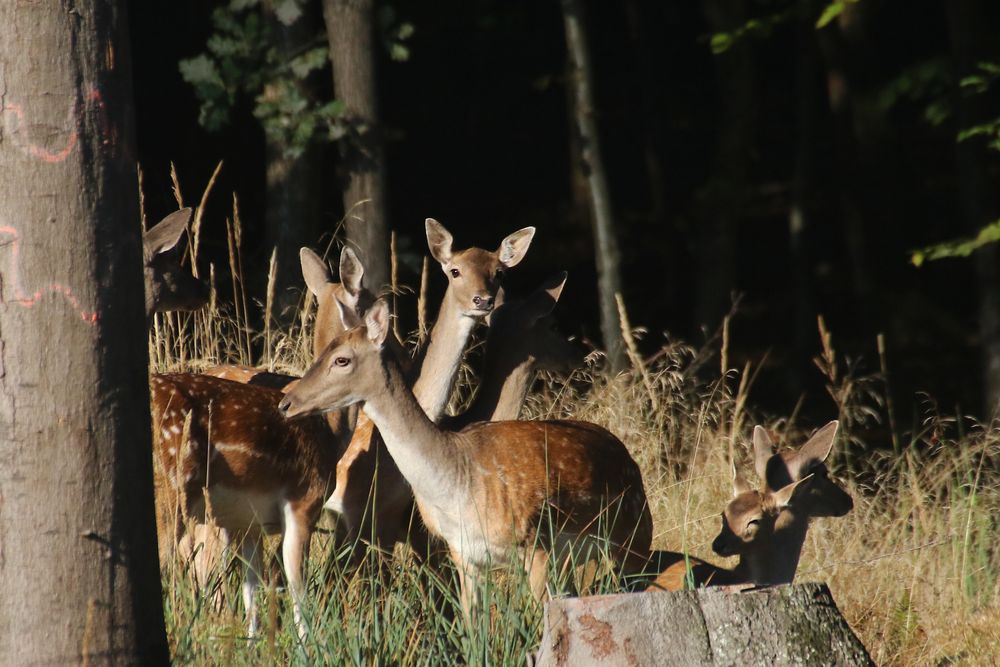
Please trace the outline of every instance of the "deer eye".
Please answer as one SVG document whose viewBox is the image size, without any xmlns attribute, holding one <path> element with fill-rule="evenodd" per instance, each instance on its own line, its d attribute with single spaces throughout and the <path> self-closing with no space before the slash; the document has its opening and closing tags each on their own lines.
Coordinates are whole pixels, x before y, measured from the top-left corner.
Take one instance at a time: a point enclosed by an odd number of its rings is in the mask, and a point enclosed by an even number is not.
<svg viewBox="0 0 1000 667">
<path fill-rule="evenodd" d="M 334 360 L 334 365 L 340 367 L 347 367 L 350 363 L 350 359 L 346 357 L 336 357 Z"/>
<path fill-rule="evenodd" d="M 501 269 L 497 269 L 495 273 L 495 280 L 499 282 L 503 280 L 505 276 L 505 272 Z"/>
<path fill-rule="evenodd" d="M 453 278 L 457 278 L 461 275 L 460 271 L 456 268 L 451 268 L 450 273 Z"/>
</svg>

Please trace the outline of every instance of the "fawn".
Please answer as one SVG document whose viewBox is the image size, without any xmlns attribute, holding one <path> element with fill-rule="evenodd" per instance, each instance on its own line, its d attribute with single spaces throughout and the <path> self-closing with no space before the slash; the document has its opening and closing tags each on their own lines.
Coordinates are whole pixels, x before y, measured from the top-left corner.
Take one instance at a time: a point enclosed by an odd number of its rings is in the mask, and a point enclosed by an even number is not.
<svg viewBox="0 0 1000 667">
<path fill-rule="evenodd" d="M 445 540 L 459 573 L 463 607 L 468 614 L 476 605 L 477 578 L 484 570 L 508 560 L 515 552 L 528 570 L 533 592 L 540 598 L 544 595 L 549 552 L 561 554 L 571 545 L 587 547 L 596 539 L 608 538 L 614 559 L 627 571 L 639 564 L 635 554 L 647 554 L 653 529 L 639 468 L 619 439 L 598 425 L 570 420 L 478 422 L 458 432 L 444 430 L 435 424 L 406 385 L 401 370 L 384 345 L 389 329 L 388 307 L 381 299 L 367 312 L 364 324 L 337 337 L 279 405 L 288 418 L 365 402 L 365 412 L 378 428 L 396 465 L 412 489 L 420 515 L 431 533 Z M 545 516 L 552 516 L 552 526 L 543 526 Z"/>
<path fill-rule="evenodd" d="M 745 584 L 754 585 L 772 585 L 793 582 L 810 517 L 838 517 L 847 514 L 853 507 L 852 497 L 829 476 L 824 462 L 831 452 L 838 426 L 838 421 L 832 421 L 819 430 L 799 449 L 777 453 L 765 429 L 756 425 L 753 438 L 755 467 L 763 485 L 761 491 L 752 491 L 747 483 L 734 474 L 734 498 L 723 513 L 723 530 L 713 543 L 713 550 L 721 556 L 740 555 L 740 563 L 733 569 L 722 568 L 698 559 L 671 552 L 656 552 L 655 557 L 661 572 L 648 590 L 681 590 L 689 580 L 696 586 Z"/>
</svg>

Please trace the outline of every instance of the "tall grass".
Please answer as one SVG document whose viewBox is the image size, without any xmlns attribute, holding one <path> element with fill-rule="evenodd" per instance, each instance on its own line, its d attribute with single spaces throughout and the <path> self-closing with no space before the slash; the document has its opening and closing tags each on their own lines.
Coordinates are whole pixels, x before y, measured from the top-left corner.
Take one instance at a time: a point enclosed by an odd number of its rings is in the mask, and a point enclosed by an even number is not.
<svg viewBox="0 0 1000 667">
<path fill-rule="evenodd" d="M 839 417 L 845 426 L 835 467 L 856 500 L 855 509 L 845 518 L 815 520 L 805 544 L 797 581 L 827 581 L 844 614 L 880 665 L 996 664 L 1000 657 L 1000 558 L 997 519 L 1000 502 L 1000 434 L 995 426 L 939 414 L 928 399 L 920 428 L 911 434 L 895 434 L 897 451 L 871 451 L 863 440 L 866 426 L 885 417 L 880 378 L 858 376 L 855 365 L 837 355 L 831 334 L 820 322 L 822 352 L 816 364 L 828 382 L 831 418 Z M 169 636 L 176 661 L 199 664 L 522 664 L 539 639 L 542 611 L 530 596 L 523 573 L 510 570 L 486 581 L 482 592 L 490 607 L 469 626 L 456 611 L 457 583 L 451 566 L 432 567 L 415 562 L 404 552 L 387 567 L 372 553 L 367 567 L 346 569 L 327 533 L 314 538 L 308 570 L 310 631 L 303 642 L 296 637 L 288 596 L 267 585 L 261 595 L 263 636 L 251 643 L 245 639 L 238 567 L 218 565 L 199 586 L 181 562 L 168 562 L 163 572 Z M 708 548 L 718 529 L 718 514 L 728 499 L 730 456 L 749 469 L 751 428 L 762 422 L 787 445 L 800 445 L 813 425 L 754 412 L 754 368 L 728 369 L 728 329 L 702 350 L 668 339 L 656 355 L 643 360 L 631 344 L 632 369 L 615 377 L 603 372 L 599 352 L 568 378 L 545 377 L 527 401 L 529 417 L 573 417 L 603 424 L 626 443 L 642 470 L 654 520 L 656 548 L 681 550 L 722 563 Z M 251 324 L 262 313 L 270 313 L 269 303 L 254 305 L 244 294 L 238 208 L 227 224 L 234 300 L 199 313 L 159 317 L 149 342 L 155 370 L 198 369 L 221 362 L 249 363 L 299 373 L 308 363 L 311 311 L 307 303 L 289 328 L 269 318 L 265 327 Z M 602 575 L 594 590 L 616 591 L 616 578 Z M 556 583 L 555 594 L 573 587 Z"/>
</svg>

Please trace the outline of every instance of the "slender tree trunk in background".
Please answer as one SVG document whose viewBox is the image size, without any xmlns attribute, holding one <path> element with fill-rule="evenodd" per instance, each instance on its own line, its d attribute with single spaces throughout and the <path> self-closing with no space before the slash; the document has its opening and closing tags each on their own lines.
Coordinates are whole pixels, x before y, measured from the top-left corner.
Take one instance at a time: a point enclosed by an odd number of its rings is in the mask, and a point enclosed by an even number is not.
<svg viewBox="0 0 1000 667">
<path fill-rule="evenodd" d="M 609 190 L 596 122 L 592 89 L 593 76 L 590 63 L 586 22 L 583 4 L 580 0 L 562 0 L 569 63 L 572 63 L 571 92 L 575 99 L 576 125 L 581 151 L 578 157 L 588 178 L 592 212 L 596 258 L 599 280 L 599 294 L 602 336 L 611 369 L 616 372 L 624 368 L 626 360 L 616 299 L 615 295 L 622 292 L 620 256 Z"/>
<path fill-rule="evenodd" d="M 1000 250 L 995 243 L 976 251 L 974 257 L 979 283 L 979 331 L 983 372 L 984 416 L 988 419 L 995 413 L 1000 401 L 1000 263 Z M 983 6 L 979 0 L 952 0 L 947 4 L 950 36 L 954 60 L 956 82 L 973 72 L 977 63 L 996 60 L 996 50 L 991 44 L 993 36 L 984 34 L 991 24 L 985 20 Z M 957 170 L 961 207 L 970 233 L 975 234 L 981 227 L 998 218 L 997 202 L 990 194 L 986 173 L 987 149 L 981 142 L 965 141 L 956 144 Z M 982 123 L 996 115 L 996 111 L 984 108 L 981 96 L 967 96 L 957 91 L 958 129 L 965 129 Z"/>
<path fill-rule="evenodd" d="M 732 292 L 736 286 L 736 239 L 746 202 L 758 111 L 755 71 L 751 38 L 737 39 L 726 52 L 716 55 L 715 59 L 721 106 L 712 174 L 706 193 L 708 198 L 707 217 L 703 223 L 698 248 L 697 299 L 695 313 L 695 326 L 716 326 L 730 309 Z M 711 33 L 731 33 L 745 24 L 748 17 L 746 0 L 703 0 L 703 11 Z"/>
<path fill-rule="evenodd" d="M 315 245 L 320 235 L 321 193 L 321 153 L 312 145 L 296 157 L 290 156 L 286 142 L 269 136 L 266 140 L 266 249 L 269 257 L 273 249 L 277 249 L 277 267 L 274 315 L 284 322 L 295 321 L 297 314 L 291 310 L 297 308 L 303 284 L 299 262 L 300 247 Z M 292 25 L 287 26 L 271 14 L 269 6 L 266 10 L 273 31 L 275 47 L 283 60 L 289 60 L 302 51 L 319 30 L 319 17 L 308 9 Z M 287 79 L 264 90 L 264 96 L 281 94 L 279 88 L 283 85 L 306 87 L 306 83 L 300 80 Z"/>
<path fill-rule="evenodd" d="M 93 3 L 0 2 L 0 174 L 0 217 L 2 292 L 0 310 L 0 664 L 166 664 L 168 660 L 155 536 L 145 321 L 129 49 L 124 1 Z"/>
<path fill-rule="evenodd" d="M 793 358 L 788 361 L 788 382 L 792 395 L 799 395 L 804 387 L 804 377 L 816 336 L 815 324 L 816 318 L 812 284 L 813 264 L 808 253 L 807 238 L 810 225 L 816 179 L 814 160 L 814 147 L 816 142 L 819 105 L 817 86 L 819 73 L 815 23 L 816 19 L 816 4 L 814 0 L 801 0 L 801 10 L 797 25 L 796 72 L 796 135 L 788 221 L 790 254 L 794 295 Z"/>
<path fill-rule="evenodd" d="M 858 86 L 862 70 L 872 62 L 865 55 L 867 48 L 866 26 L 868 8 L 865 3 L 847 4 L 835 24 L 818 31 L 820 44 L 826 66 L 827 94 L 834 125 L 837 167 L 839 178 L 840 208 L 856 298 L 859 303 L 859 318 L 863 324 L 878 316 L 871 301 L 873 284 L 866 232 L 866 207 L 863 200 L 864 184 L 875 157 L 871 148 L 873 139 L 869 119 L 862 110 L 857 109 Z"/>
<path fill-rule="evenodd" d="M 346 119 L 352 129 L 342 141 L 342 168 L 346 181 L 343 196 L 347 239 L 357 251 L 366 271 L 366 281 L 375 290 L 389 283 L 387 197 L 383 140 L 379 119 L 376 82 L 376 48 L 374 0 L 324 0 L 323 5 L 333 72 L 335 96 L 346 105 Z"/>
</svg>

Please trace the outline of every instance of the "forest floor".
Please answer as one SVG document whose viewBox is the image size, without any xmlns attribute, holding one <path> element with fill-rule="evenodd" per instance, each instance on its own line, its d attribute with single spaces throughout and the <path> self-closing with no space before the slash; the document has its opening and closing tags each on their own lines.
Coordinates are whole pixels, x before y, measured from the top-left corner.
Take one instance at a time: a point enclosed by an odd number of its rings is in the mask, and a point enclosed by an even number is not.
<svg viewBox="0 0 1000 667">
<path fill-rule="evenodd" d="M 856 508 L 846 517 L 813 520 L 796 581 L 827 581 L 845 616 L 879 665 L 995 664 L 1000 658 L 1000 554 L 997 537 L 1000 506 L 1000 438 L 996 429 L 938 414 L 928 407 L 919 432 L 896 434 L 897 450 L 872 450 L 860 439 L 885 419 L 885 403 L 876 392 L 877 378 L 850 376 L 828 341 L 820 365 L 830 383 L 830 416 L 842 423 L 831 469 L 852 493 Z M 175 661 L 185 664 L 525 664 L 525 656 L 538 644 L 542 609 L 530 596 L 520 573 L 502 573 L 487 585 L 491 611 L 470 628 L 455 612 L 456 590 L 453 570 L 433 571 L 411 559 L 401 546 L 391 568 L 346 569 L 327 532 L 314 538 L 309 574 L 309 634 L 302 644 L 297 639 L 286 592 L 271 585 L 261 591 L 262 632 L 258 641 L 246 641 L 238 567 L 218 567 L 206 588 L 196 587 L 182 563 L 168 563 L 163 571 L 168 628 Z M 758 415 L 753 408 L 753 368 L 723 373 L 725 350 L 707 348 L 699 350 L 668 342 L 651 361 L 633 360 L 633 368 L 615 378 L 599 370 L 600 355 L 592 354 L 586 367 L 565 378 L 543 377 L 525 406 L 526 417 L 568 417 L 589 420 L 607 427 L 625 442 L 642 469 L 654 519 L 656 548 L 682 550 L 717 563 L 731 564 L 711 553 L 710 543 L 719 530 L 719 515 L 730 495 L 730 451 L 747 477 L 753 480 L 749 437 L 754 424 L 764 424 L 784 446 L 798 446 L 818 424 L 804 424 L 791 417 Z M 266 331 L 261 342 L 247 338 L 246 325 L 213 309 L 209 312 L 160 318 L 151 338 L 151 353 L 156 371 L 196 370 L 212 363 L 252 361 L 273 370 L 302 373 L 308 348 L 299 332 Z M 464 367 L 454 408 L 467 400 L 474 385 L 472 373 Z M 615 591 L 615 577 L 600 580 L 596 591 Z M 263 359 L 251 359 L 254 345 L 272 351 Z M 299 321 L 309 323 L 308 307 Z"/>
</svg>

